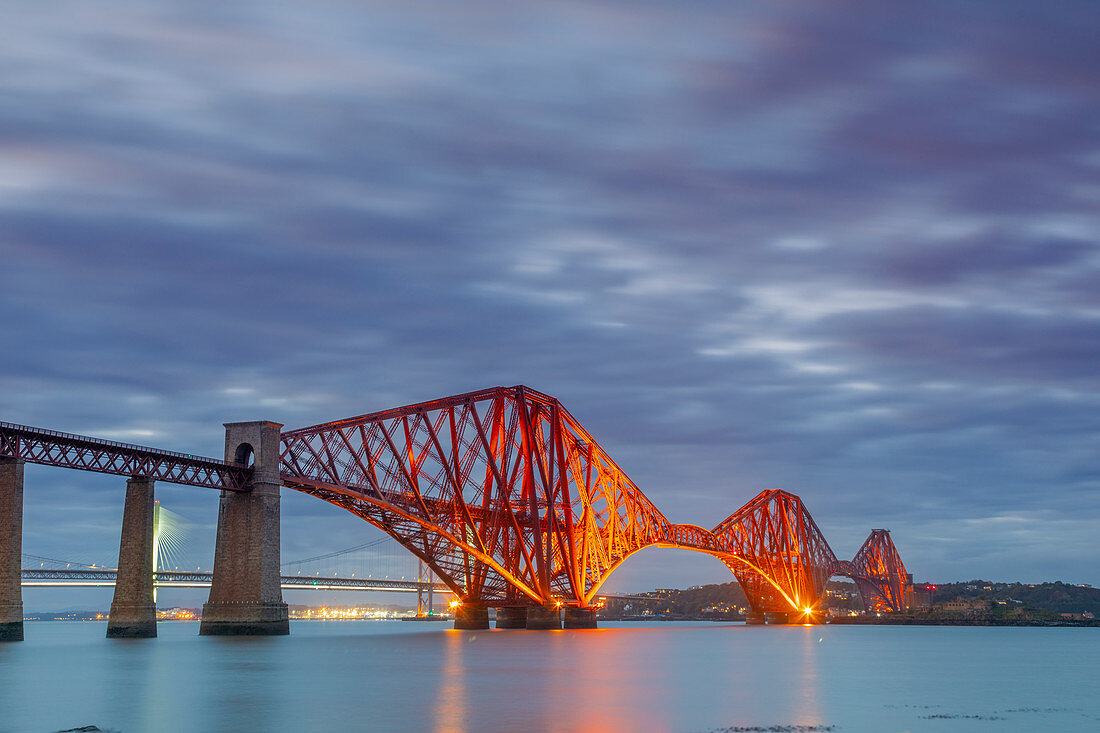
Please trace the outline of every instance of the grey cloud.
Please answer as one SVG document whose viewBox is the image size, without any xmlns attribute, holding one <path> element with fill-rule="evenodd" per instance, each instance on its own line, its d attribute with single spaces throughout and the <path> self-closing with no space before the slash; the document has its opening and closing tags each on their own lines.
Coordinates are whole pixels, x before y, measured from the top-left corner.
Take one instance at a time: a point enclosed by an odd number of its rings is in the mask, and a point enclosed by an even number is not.
<svg viewBox="0 0 1100 733">
<path fill-rule="evenodd" d="M 937 579 L 985 574 L 1009 579 L 1023 558 L 1007 544 L 988 554 L 962 524 L 937 531 L 948 512 L 976 521 L 1032 510 L 1039 494 L 1057 508 L 1035 525 L 1056 532 L 1065 518 L 1096 515 L 1096 310 L 1100 279 L 1094 190 L 1100 114 L 1090 3 L 1055 8 L 1027 3 L 926 4 L 914 10 L 851 2 L 822 12 L 792 3 L 751 10 L 714 2 L 689 11 L 667 3 L 572 3 L 537 9 L 475 4 L 202 7 L 168 1 L 13 11 L 0 37 L 0 185 L 0 417 L 52 427 L 151 435 L 152 444 L 218 454 L 220 421 L 264 417 L 303 425 L 495 384 L 525 383 L 560 397 L 672 519 L 715 523 L 766 485 L 802 492 L 825 531 L 856 547 L 870 526 L 890 525 L 918 574 Z M 330 520 L 348 546 L 356 530 L 323 507 L 289 499 L 287 547 L 325 551 L 315 529 Z M 115 501 L 116 484 L 35 473 L 78 506 Z M 674 561 L 624 567 L 620 588 L 679 583 Z M 1033 570 L 1099 583 L 1079 554 L 1052 550 Z M 113 530 L 58 544 L 56 552 L 114 556 Z M 210 500 L 172 489 L 181 512 L 205 516 Z M 47 521 L 42 494 L 29 493 L 29 515 Z"/>
<path fill-rule="evenodd" d="M 1082 388 L 1094 387 L 1097 375 L 1094 367 L 1100 357 L 1100 324 L 1093 318 L 1074 318 L 1065 314 L 1033 315 L 1010 313 L 975 306 L 967 309 L 949 308 L 911 308 L 892 311 L 888 314 L 837 317 L 821 325 L 821 331 L 836 337 L 863 357 L 911 373 L 922 369 L 931 379 L 974 378 L 992 378 L 1010 380 L 1075 382 Z"/>
</svg>

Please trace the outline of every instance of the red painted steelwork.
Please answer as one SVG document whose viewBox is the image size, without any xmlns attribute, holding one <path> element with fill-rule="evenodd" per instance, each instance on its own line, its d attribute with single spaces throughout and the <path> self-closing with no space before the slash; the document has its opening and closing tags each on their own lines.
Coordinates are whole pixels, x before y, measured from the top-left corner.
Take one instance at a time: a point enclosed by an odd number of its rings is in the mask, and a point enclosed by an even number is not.
<svg viewBox="0 0 1100 733">
<path fill-rule="evenodd" d="M 866 610 L 877 612 L 902 612 L 910 607 L 911 580 L 887 529 L 874 529 L 851 562 L 845 564 L 844 571 L 836 573 L 850 576 L 856 581 Z"/>
<path fill-rule="evenodd" d="M 719 557 L 735 573 L 756 611 L 802 612 L 816 606 L 838 561 L 798 496 L 779 490 L 764 491 L 712 531 L 697 526 L 670 523 L 557 399 L 522 386 L 483 390 L 282 433 L 282 483 L 352 511 L 397 539 L 465 600 L 498 605 L 551 604 L 588 605 L 612 571 L 633 553 L 650 546 L 692 549 Z"/>
<path fill-rule="evenodd" d="M 202 457 L 14 424 L 0 422 L 0 457 L 21 459 L 28 462 L 133 477 L 147 477 L 164 482 L 236 491 L 242 490 L 252 471 L 246 466 Z"/>
<path fill-rule="evenodd" d="M 557 399 L 522 386 L 478 391 L 281 433 L 282 484 L 345 508 L 385 531 L 426 563 L 438 577 L 465 600 L 492 605 L 588 605 L 611 573 L 632 554 L 646 547 L 683 548 L 714 555 L 732 569 L 755 612 L 810 613 L 819 602 L 831 574 L 848 575 L 856 580 L 869 610 L 903 610 L 907 605 L 908 576 L 887 531 L 875 529 L 852 561 L 838 561 L 799 497 L 781 490 L 765 490 L 712 530 L 670 522 Z M 0 458 L 21 458 L 30 462 L 234 491 L 245 490 L 252 469 L 239 464 L 0 422 Z"/>
<path fill-rule="evenodd" d="M 798 496 L 781 490 L 765 490 L 715 528 L 714 533 L 721 541 L 725 553 L 720 557 L 734 573 L 755 612 L 803 612 L 816 606 L 838 560 Z"/>
<path fill-rule="evenodd" d="M 283 433 L 283 484 L 342 506 L 388 532 L 427 563 L 441 579 L 466 599 L 516 605 L 557 601 L 586 606 L 609 573 L 632 553 L 648 545 L 711 541 L 706 529 L 672 525 L 557 400 L 522 386 L 490 389 Z"/>
</svg>

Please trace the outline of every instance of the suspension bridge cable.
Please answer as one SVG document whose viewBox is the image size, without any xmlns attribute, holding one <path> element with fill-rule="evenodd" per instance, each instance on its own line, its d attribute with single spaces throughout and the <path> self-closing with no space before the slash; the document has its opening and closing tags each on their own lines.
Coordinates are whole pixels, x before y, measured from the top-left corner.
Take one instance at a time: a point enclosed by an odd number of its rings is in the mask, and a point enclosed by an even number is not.
<svg viewBox="0 0 1100 733">
<path fill-rule="evenodd" d="M 364 544 L 325 554 L 298 560 L 283 562 L 281 566 L 293 565 L 328 559 L 377 546 L 392 540 L 392 538 L 386 536 Z"/>
<path fill-rule="evenodd" d="M 86 563 L 74 561 L 63 560 L 25 553 L 21 553 L 21 557 L 28 559 L 45 563 L 45 562 L 68 565 L 73 565 L 85 568 L 105 568 L 105 565 L 92 563 Z"/>
</svg>

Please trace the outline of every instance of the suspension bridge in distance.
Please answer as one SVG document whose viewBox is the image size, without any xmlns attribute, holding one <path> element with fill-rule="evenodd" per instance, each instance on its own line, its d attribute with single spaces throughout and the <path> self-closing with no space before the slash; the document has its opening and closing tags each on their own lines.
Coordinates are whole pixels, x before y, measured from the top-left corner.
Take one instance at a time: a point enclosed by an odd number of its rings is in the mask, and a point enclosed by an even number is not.
<svg viewBox="0 0 1100 733">
<path fill-rule="evenodd" d="M 340 590 L 426 593 L 430 590 L 435 593 L 454 593 L 446 584 L 401 580 L 329 577 L 319 576 L 284 576 L 279 577 L 282 589 L 299 590 Z M 92 586 L 97 587 L 114 586 L 117 579 L 117 569 L 104 568 L 100 569 L 21 569 L 21 586 L 26 587 L 73 587 Z M 160 571 L 153 574 L 153 586 L 186 588 L 211 587 L 214 572 L 188 571 Z"/>
<path fill-rule="evenodd" d="M 391 536 L 458 597 L 454 623 L 457 629 L 488 629 L 488 607 L 497 608 L 497 628 L 595 628 L 594 601 L 612 572 L 635 553 L 654 546 L 709 554 L 729 568 L 749 600 L 748 623 L 818 622 L 827 581 L 836 574 L 855 580 L 866 609 L 884 613 L 904 611 L 910 604 L 912 581 L 888 531 L 875 528 L 849 561 L 838 558 L 799 496 L 779 489 L 765 489 L 712 528 L 671 522 L 557 398 L 522 386 L 490 388 L 288 431 L 278 422 L 225 423 L 225 460 L 0 422 L 0 640 L 23 639 L 20 560 L 24 462 L 128 476 L 117 574 L 107 636 L 156 636 L 153 584 L 154 483 L 160 481 L 221 491 L 209 601 L 204 605 L 199 634 L 289 634 L 288 606 L 283 600 L 280 566 L 280 490 L 285 487 L 337 505 Z"/>
<path fill-rule="evenodd" d="M 452 594 L 452 589 L 440 582 L 431 580 L 423 564 L 390 538 L 384 537 L 349 548 L 282 563 L 281 587 L 285 590 L 325 590 L 417 593 L 422 598 L 435 593 Z M 213 571 L 180 569 L 188 566 L 190 544 L 187 520 L 155 501 L 153 543 L 153 588 L 187 588 L 210 587 L 213 580 Z M 23 554 L 20 576 L 22 587 L 114 587 L 119 569 L 107 565 Z"/>
</svg>

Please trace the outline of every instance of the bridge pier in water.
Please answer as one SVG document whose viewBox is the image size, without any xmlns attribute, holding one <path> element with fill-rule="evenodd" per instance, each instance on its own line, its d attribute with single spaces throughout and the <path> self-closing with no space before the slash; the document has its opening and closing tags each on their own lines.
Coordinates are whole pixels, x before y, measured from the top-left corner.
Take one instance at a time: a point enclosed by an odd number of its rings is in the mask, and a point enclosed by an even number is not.
<svg viewBox="0 0 1100 733">
<path fill-rule="evenodd" d="M 454 609 L 455 613 L 454 626 L 455 630 L 488 630 L 490 627 L 488 613 L 488 607 L 483 603 L 471 601 L 464 601 Z"/>
<path fill-rule="evenodd" d="M 154 479 L 135 477 L 127 481 L 117 573 L 113 600 L 111 605 L 106 634 L 107 638 L 152 638 L 157 636 L 156 613 L 153 590 L 154 495 Z"/>
<path fill-rule="evenodd" d="M 527 626 L 527 607 L 500 607 L 496 609 L 496 629 L 525 629 Z"/>
<path fill-rule="evenodd" d="M 21 543 L 24 460 L 0 458 L 0 641 L 22 641 L 24 637 L 23 622 L 23 609 L 21 597 Z"/>
<path fill-rule="evenodd" d="M 562 628 L 561 613 L 561 607 L 556 604 L 532 606 L 527 608 L 526 627 L 529 630 L 550 630 Z"/>
<path fill-rule="evenodd" d="M 203 608 L 199 635 L 289 635 L 288 607 L 282 598 L 280 576 L 280 424 L 266 421 L 226 424 L 226 460 L 245 464 L 254 456 L 254 471 L 246 492 L 223 491 L 220 501 L 213 575 L 209 599 Z"/>
<path fill-rule="evenodd" d="M 596 612 L 592 608 L 572 606 L 566 606 L 564 610 L 564 615 L 563 628 L 568 629 L 593 629 L 597 628 Z"/>
<path fill-rule="evenodd" d="M 766 620 L 765 613 L 761 612 L 750 611 L 745 613 L 745 623 L 748 625 L 764 625 Z"/>
<path fill-rule="evenodd" d="M 497 608 L 496 629 L 520 629 L 537 630 L 568 629 L 592 629 L 597 628 L 596 614 L 594 609 L 574 606 L 560 606 L 554 604 L 539 606 L 507 607 Z"/>
<path fill-rule="evenodd" d="M 784 612 L 767 612 L 764 614 L 767 625 L 784 625 L 792 623 L 791 618 L 792 614 Z"/>
</svg>

